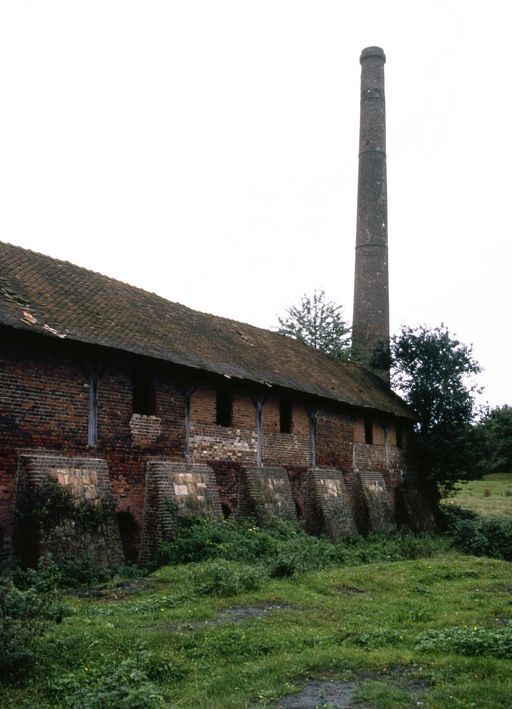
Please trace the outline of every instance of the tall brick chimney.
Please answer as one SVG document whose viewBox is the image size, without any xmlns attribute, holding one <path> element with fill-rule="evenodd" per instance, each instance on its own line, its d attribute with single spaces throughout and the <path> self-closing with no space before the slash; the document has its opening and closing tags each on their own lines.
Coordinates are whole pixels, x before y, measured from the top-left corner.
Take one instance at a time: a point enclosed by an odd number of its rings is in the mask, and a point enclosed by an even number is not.
<svg viewBox="0 0 512 709">
<path fill-rule="evenodd" d="M 387 347 L 389 340 L 388 250 L 387 245 L 387 196 L 384 73 L 385 54 L 380 47 L 368 47 L 363 50 L 360 58 L 361 68 L 361 94 L 359 162 L 355 273 L 352 343 L 353 354 L 369 364 L 376 373 L 389 383 L 389 368 L 386 364 L 372 365 L 372 358 L 376 348 Z"/>
</svg>

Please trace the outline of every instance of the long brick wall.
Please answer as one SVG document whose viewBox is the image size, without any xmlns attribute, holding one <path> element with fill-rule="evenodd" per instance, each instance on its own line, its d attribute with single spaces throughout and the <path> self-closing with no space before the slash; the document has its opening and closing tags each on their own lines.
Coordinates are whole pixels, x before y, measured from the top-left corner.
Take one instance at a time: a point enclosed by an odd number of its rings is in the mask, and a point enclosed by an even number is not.
<svg viewBox="0 0 512 709">
<path fill-rule="evenodd" d="M 279 391 L 256 391 L 242 382 L 224 381 L 208 375 L 103 349 L 78 345 L 64 340 L 25 336 L 6 329 L 0 332 L 0 526 L 3 535 L 2 558 L 11 553 L 19 462 L 22 453 L 43 451 L 67 456 L 101 458 L 106 463 L 115 500 L 120 511 L 121 533 L 126 556 L 135 558 L 140 541 L 144 507 L 147 461 L 164 459 L 209 465 L 214 473 L 224 514 L 243 514 L 252 507 L 243 482 L 244 470 L 259 465 L 284 468 L 288 474 L 298 517 L 303 516 L 307 494 L 307 474 L 315 454 L 317 467 L 342 471 L 356 521 L 363 502 L 357 479 L 358 470 L 371 469 L 381 473 L 388 487 L 391 507 L 403 464 L 403 451 L 396 447 L 395 421 L 381 421 L 376 414 L 373 420 L 373 445 L 366 444 L 363 413 L 287 392 L 291 402 L 291 427 L 283 433 Z M 133 372 L 143 368 L 151 382 L 151 411 L 134 411 Z M 218 424 L 216 387 L 228 384 L 233 395 L 230 425 Z M 97 376 L 97 420 L 95 445 L 89 446 L 91 367 Z M 261 417 L 258 421 L 258 400 Z"/>
</svg>

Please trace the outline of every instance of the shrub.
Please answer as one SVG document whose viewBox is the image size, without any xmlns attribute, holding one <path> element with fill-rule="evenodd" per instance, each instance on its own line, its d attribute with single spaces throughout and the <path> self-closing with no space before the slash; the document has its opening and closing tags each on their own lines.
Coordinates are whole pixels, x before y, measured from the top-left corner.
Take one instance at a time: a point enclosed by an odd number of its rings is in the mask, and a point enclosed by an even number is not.
<svg viewBox="0 0 512 709">
<path fill-rule="evenodd" d="M 453 543 L 459 550 L 469 554 L 480 555 L 488 555 L 488 539 L 480 532 L 478 522 L 469 520 L 461 520 L 454 528 L 452 534 Z"/>
<path fill-rule="evenodd" d="M 296 555 L 290 554 L 282 554 L 268 564 L 268 571 L 271 578 L 286 578 L 294 576 L 297 572 L 299 567 L 299 561 Z"/>
<path fill-rule="evenodd" d="M 439 508 L 439 516 L 440 528 L 445 531 L 451 532 L 460 521 L 473 520 L 478 520 L 478 514 L 471 510 L 452 504 L 447 504 Z"/>
<path fill-rule="evenodd" d="M 218 559 L 223 559 L 249 564 L 265 564 L 271 577 L 289 577 L 305 571 L 319 569 L 336 564 L 352 565 L 377 561 L 402 560 L 429 557 L 448 544 L 443 537 L 425 534 L 417 535 L 407 532 L 401 532 L 390 536 L 372 535 L 367 539 L 358 538 L 341 543 L 334 543 L 323 537 L 316 537 L 308 534 L 296 525 L 277 520 L 271 525 L 260 529 L 253 521 L 231 519 L 221 522 L 212 522 L 200 518 L 180 520 L 174 539 L 161 545 L 157 559 L 157 565 L 184 563 Z"/>
<path fill-rule="evenodd" d="M 60 560 L 54 564 L 55 570 L 55 583 L 58 587 L 65 588 L 77 588 L 81 586 L 90 586 L 104 583 L 110 581 L 116 576 L 120 576 L 124 578 L 138 578 L 147 574 L 147 570 L 131 563 L 126 563 L 119 566 L 114 565 L 108 566 L 102 566 L 89 556 L 80 558 L 70 557 Z M 17 573 L 25 573 L 19 570 Z"/>
<path fill-rule="evenodd" d="M 221 522 L 214 522 L 198 517 L 178 518 L 178 529 L 173 539 L 161 545 L 157 559 L 157 564 L 197 562 L 221 557 L 235 561 L 250 562 L 268 557 L 275 554 L 281 541 L 289 540 L 299 532 L 298 528 L 284 522 L 277 521 L 272 527 L 261 528 L 249 519 L 236 520 L 231 518 Z"/>
<path fill-rule="evenodd" d="M 487 538 L 487 555 L 497 558 L 502 558 L 508 561 L 512 561 L 512 519 L 493 517 L 488 517 L 479 521 L 479 532 Z"/>
<path fill-rule="evenodd" d="M 221 558 L 248 564 L 267 563 L 273 575 L 291 575 L 300 570 L 320 568 L 333 563 L 339 558 L 335 545 L 324 538 L 312 537 L 297 526 L 277 519 L 270 525 L 265 527 L 258 527 L 254 521 L 230 519 L 216 523 L 200 518 L 187 518 L 179 521 L 177 533 L 172 540 L 161 545 L 157 558 L 157 565 L 194 562 Z"/>
<path fill-rule="evenodd" d="M 475 514 L 454 506 L 446 506 L 442 511 L 447 531 L 451 534 L 453 543 L 456 548 L 466 553 L 482 556 L 512 560 L 512 520 L 506 518 L 492 517 L 480 517 Z"/>
<path fill-rule="evenodd" d="M 14 571 L 6 570 L 0 576 L 0 674 L 9 674 L 33 662 L 37 641 L 52 620 L 59 621 L 62 615 L 62 610 L 56 601 L 56 589 L 58 577 L 58 571 L 51 559 L 46 558 L 41 561 L 38 570 Z"/>
<path fill-rule="evenodd" d="M 202 595 L 208 595 L 229 596 L 250 591 L 258 590 L 261 586 L 266 575 L 261 567 L 248 565 L 220 559 L 198 565 L 191 571 L 191 577 L 195 592 Z"/>
<path fill-rule="evenodd" d="M 68 557 L 59 562 L 58 567 L 60 576 L 59 581 L 59 585 L 63 587 L 74 588 L 84 585 L 89 585 L 101 583 L 107 581 L 112 578 L 115 573 L 115 569 L 98 565 L 91 557 L 76 558 Z"/>
</svg>

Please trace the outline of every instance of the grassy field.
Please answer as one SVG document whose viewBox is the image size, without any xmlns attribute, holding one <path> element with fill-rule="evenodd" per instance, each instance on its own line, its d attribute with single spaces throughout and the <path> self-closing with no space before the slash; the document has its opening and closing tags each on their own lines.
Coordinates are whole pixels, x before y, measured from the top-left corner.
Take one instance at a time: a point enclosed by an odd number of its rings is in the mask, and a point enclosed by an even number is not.
<svg viewBox="0 0 512 709">
<path fill-rule="evenodd" d="M 484 516 L 499 516 L 512 518 L 512 473 L 494 473 L 486 476 L 480 480 L 469 482 L 461 486 L 457 494 L 446 501 L 450 504 L 456 504 L 473 511 Z"/>
<path fill-rule="evenodd" d="M 273 579 L 236 562 L 212 562 L 164 567 L 147 578 L 107 585 L 85 597 L 66 595 L 64 619 L 42 638 L 36 673 L 0 690 L 1 707 L 195 707 L 287 707 L 285 697 L 299 691 L 307 682 L 325 680 L 327 688 L 339 686 L 350 689 L 350 706 L 397 709 L 401 707 L 483 707 L 512 707 L 512 576 L 510 563 L 455 554 L 442 539 L 429 545 L 431 557 L 332 568 L 300 574 L 297 578 Z M 238 579 L 254 590 L 230 595 L 222 576 Z M 345 706 L 327 702 L 328 693 L 321 689 L 312 707 Z"/>
</svg>

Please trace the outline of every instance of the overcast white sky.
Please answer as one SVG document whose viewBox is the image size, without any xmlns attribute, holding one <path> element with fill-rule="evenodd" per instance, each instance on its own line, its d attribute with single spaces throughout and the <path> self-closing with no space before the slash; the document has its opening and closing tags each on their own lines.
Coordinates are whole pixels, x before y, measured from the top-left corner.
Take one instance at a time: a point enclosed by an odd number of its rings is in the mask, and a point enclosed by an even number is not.
<svg viewBox="0 0 512 709">
<path fill-rule="evenodd" d="M 403 324 L 445 324 L 465 342 L 473 342 L 475 354 L 486 370 L 480 378 L 490 404 L 512 403 L 510 300 L 511 247 L 512 93 L 510 26 L 506 1 L 314 0 L 185 0 L 179 1 L 125 0 L 0 0 L 0 239 L 102 272 L 198 309 L 267 327 L 276 325 L 276 314 L 319 286 L 351 316 L 355 237 L 360 70 L 359 55 L 364 46 L 380 45 L 387 54 L 386 75 L 391 317 L 394 332 Z"/>
</svg>

